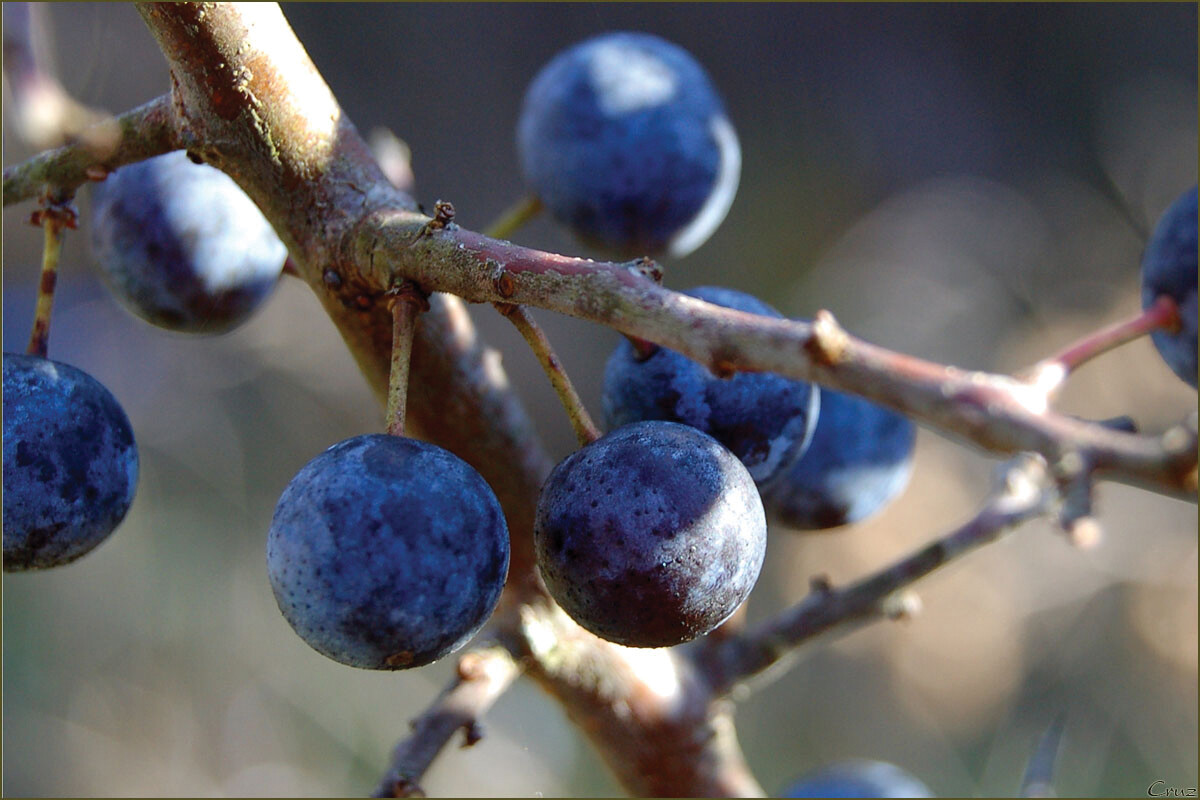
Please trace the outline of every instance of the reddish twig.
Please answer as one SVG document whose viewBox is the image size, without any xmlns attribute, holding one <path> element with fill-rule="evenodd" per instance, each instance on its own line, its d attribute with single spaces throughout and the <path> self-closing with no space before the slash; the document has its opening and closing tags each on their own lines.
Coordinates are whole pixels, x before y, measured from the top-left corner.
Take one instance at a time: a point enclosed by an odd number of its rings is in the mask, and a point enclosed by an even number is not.
<svg viewBox="0 0 1200 800">
<path fill-rule="evenodd" d="M 1134 316 L 1088 334 L 1026 370 L 1016 376 L 1046 395 L 1048 400 L 1054 396 L 1073 372 L 1085 363 L 1109 351 L 1158 329 L 1176 327 L 1179 323 L 1177 302 L 1163 294 L 1148 308 Z"/>
</svg>

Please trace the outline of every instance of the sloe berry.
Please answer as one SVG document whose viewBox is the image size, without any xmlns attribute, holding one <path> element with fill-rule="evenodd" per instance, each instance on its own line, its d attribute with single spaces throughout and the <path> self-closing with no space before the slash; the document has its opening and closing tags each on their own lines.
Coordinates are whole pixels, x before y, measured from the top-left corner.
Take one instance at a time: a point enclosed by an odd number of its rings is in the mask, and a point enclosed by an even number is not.
<svg viewBox="0 0 1200 800">
<path fill-rule="evenodd" d="M 540 572 L 553 598 L 579 625 L 607 640 L 637 648 L 677 645 L 710 631 L 727 619 L 747 597 L 758 577 L 765 553 L 765 518 L 755 485 L 741 462 L 708 435 L 678 423 L 655 421 L 627 425 L 587 445 L 558 464 L 543 485 L 535 518 L 535 545 Z"/>
<path fill-rule="evenodd" d="M 477 471 L 448 451 L 427 442 L 383 434 L 366 434 L 340 442 L 312 459 L 289 483 L 277 504 L 267 540 L 267 561 L 270 581 L 281 612 L 300 636 L 317 651 L 343 664 L 370 669 L 399 669 L 426 665 L 458 649 L 482 627 L 496 606 L 507 575 L 510 547 L 505 519 L 494 493 Z"/>
<path fill-rule="evenodd" d="M 1148 308 L 1162 295 L 1169 295 L 1178 305 L 1180 327 L 1178 331 L 1157 330 L 1151 333 L 1152 341 L 1171 370 L 1193 388 L 1197 388 L 1197 244 L 1197 187 L 1192 187 L 1181 195 L 1164 213 L 1158 222 L 1144 252 L 1142 266 L 1142 308 Z"/>
<path fill-rule="evenodd" d="M 660 346 L 649 358 L 640 359 L 630 343 L 622 338 L 608 360 L 605 371 L 602 400 L 606 423 L 610 429 L 636 421 L 663 420 L 685 423 L 714 437 L 742 461 L 760 488 L 764 487 L 803 454 L 811 439 L 818 417 L 820 392 L 815 385 L 769 373 L 738 373 L 727 379 L 718 378 L 708 368 L 675 351 Z M 684 293 L 727 308 L 773 317 L 782 317 L 774 308 L 748 294 L 718 287 L 700 287 Z"/>
<path fill-rule="evenodd" d="M 537 74 L 526 92 L 516 132 L 522 174 L 551 213 L 586 242 L 620 255 L 634 256 L 667 252 L 679 258 L 700 246 L 723 220 L 735 196 L 740 175 L 741 157 L 737 136 L 720 99 L 703 68 L 682 48 L 650 34 L 619 32 L 595 36 L 558 54 Z"/>
<path fill-rule="evenodd" d="M 31 355 L 3 353 L 3 571 L 43 569 L 67 564 L 90 551 L 106 539 L 124 518 L 132 502 L 138 478 L 138 452 L 127 415 L 109 391 L 93 377 L 72 366 Z"/>
<path fill-rule="evenodd" d="M 232 329 L 247 319 L 275 287 L 287 256 L 286 248 L 253 202 L 230 177 L 214 167 L 192 162 L 184 151 L 178 151 L 122 167 L 93 187 L 91 240 L 94 255 L 109 288 L 132 313 L 153 324 L 171 330 L 195 333 L 219 333 Z"/>
<path fill-rule="evenodd" d="M 851 759 L 816 769 L 802 776 L 781 794 L 784 798 L 898 798 L 913 797 L 926 798 L 934 796 L 928 786 L 905 770 L 891 763 L 865 759 Z"/>
<path fill-rule="evenodd" d="M 877 512 L 904 489 L 911 473 L 916 427 L 908 418 L 859 397 L 823 388 L 821 392 L 821 409 L 811 444 L 803 456 L 763 494 L 763 503 L 769 517 L 790 527 L 805 530 L 825 529 L 857 522 Z"/>
</svg>

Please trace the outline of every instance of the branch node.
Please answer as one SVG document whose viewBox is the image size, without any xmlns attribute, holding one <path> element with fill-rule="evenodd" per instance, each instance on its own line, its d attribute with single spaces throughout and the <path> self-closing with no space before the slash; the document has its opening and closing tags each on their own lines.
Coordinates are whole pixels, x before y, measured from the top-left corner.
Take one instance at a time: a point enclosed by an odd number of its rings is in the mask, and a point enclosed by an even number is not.
<svg viewBox="0 0 1200 800">
<path fill-rule="evenodd" d="M 497 266 L 492 278 L 493 287 L 500 296 L 507 299 L 513 296 L 516 292 L 516 288 L 515 280 L 512 275 L 501 267 Z"/>
<path fill-rule="evenodd" d="M 881 610 L 888 619 L 895 621 L 907 621 L 918 615 L 923 609 L 923 601 L 918 593 L 910 588 L 891 594 L 884 598 L 881 604 Z"/>
<path fill-rule="evenodd" d="M 803 348 L 809 353 L 814 362 L 823 366 L 832 367 L 842 362 L 849 341 L 848 334 L 841 327 L 830 311 L 822 309 L 816 313 L 811 329 L 811 333 Z"/>
<path fill-rule="evenodd" d="M 483 726 L 474 719 L 465 724 L 463 730 L 464 734 L 461 749 L 469 748 L 481 741 L 484 735 Z"/>
<path fill-rule="evenodd" d="M 656 261 L 648 256 L 644 256 L 627 263 L 627 266 L 636 273 L 661 286 L 663 278 L 663 271 Z"/>
<path fill-rule="evenodd" d="M 810 590 L 813 594 L 830 595 L 835 591 L 831 579 L 827 574 L 822 573 L 810 577 L 809 584 Z"/>
</svg>

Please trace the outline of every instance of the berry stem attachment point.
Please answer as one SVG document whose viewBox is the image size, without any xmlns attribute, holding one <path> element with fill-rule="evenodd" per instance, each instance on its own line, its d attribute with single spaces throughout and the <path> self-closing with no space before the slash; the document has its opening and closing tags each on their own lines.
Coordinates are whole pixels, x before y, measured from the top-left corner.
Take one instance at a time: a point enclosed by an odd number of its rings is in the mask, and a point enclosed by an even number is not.
<svg viewBox="0 0 1200 800">
<path fill-rule="evenodd" d="M 506 239 L 539 214 L 544 207 L 540 199 L 535 195 L 530 194 L 522 198 L 506 210 L 483 231 L 484 235 L 494 239 Z"/>
<path fill-rule="evenodd" d="M 420 312 L 428 309 L 427 294 L 410 281 L 404 280 L 387 292 L 393 320 L 393 329 L 387 410 L 387 434 L 404 437 L 407 397 L 413 337 L 417 318 Z"/>
<path fill-rule="evenodd" d="M 33 326 L 27 350 L 28 354 L 43 357 L 47 355 L 51 316 L 57 279 L 57 272 L 65 228 L 75 228 L 77 216 L 69 201 L 47 201 L 45 207 L 33 213 L 30 218 L 31 224 L 40 224 L 44 231 L 44 241 L 43 258 Z"/>
<path fill-rule="evenodd" d="M 1045 391 L 1048 398 L 1056 394 L 1072 372 L 1094 358 L 1160 328 L 1170 330 L 1179 327 L 1178 305 L 1170 296 L 1162 295 L 1148 308 L 1134 316 L 1088 334 L 1064 348 L 1054 355 L 1039 362 L 1024 372 L 1024 379 Z"/>
<path fill-rule="evenodd" d="M 570 420 L 572 427 L 581 446 L 589 444 L 600 437 L 600 432 L 592 420 L 545 334 L 524 306 L 504 303 L 494 303 L 495 308 L 514 325 L 533 351 L 555 390 Z"/>
<path fill-rule="evenodd" d="M 625 337 L 630 343 L 634 351 L 636 360 L 640 362 L 644 361 L 654 355 L 659 350 L 659 345 L 631 335 L 626 334 Z"/>
</svg>

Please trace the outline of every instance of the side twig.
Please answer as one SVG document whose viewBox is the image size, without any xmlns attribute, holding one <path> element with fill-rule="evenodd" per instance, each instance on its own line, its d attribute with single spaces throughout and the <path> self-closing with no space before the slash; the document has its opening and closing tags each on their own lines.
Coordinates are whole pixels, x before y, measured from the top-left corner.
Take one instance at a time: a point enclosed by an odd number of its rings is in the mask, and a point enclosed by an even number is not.
<svg viewBox="0 0 1200 800">
<path fill-rule="evenodd" d="M 372 797 L 398 797 L 425 796 L 419 785 L 421 779 L 438 754 L 457 730 L 464 730 L 464 747 L 474 745 L 482 736 L 479 720 L 521 672 L 521 666 L 506 647 L 499 644 L 466 652 L 459 660 L 455 678 L 427 710 L 412 722 L 412 734 L 395 746 L 390 766 Z"/>
<path fill-rule="evenodd" d="M 103 180 L 109 172 L 123 165 L 166 153 L 181 147 L 175 132 L 170 94 L 162 96 L 115 118 L 98 123 L 82 133 L 79 141 L 41 153 L 26 161 L 3 169 L 3 202 L 4 206 L 36 198 L 50 190 L 54 193 L 71 193 L 89 180 Z"/>
<path fill-rule="evenodd" d="M 813 581 L 813 591 L 800 603 L 740 635 L 707 647 L 702 643 L 693 651 L 711 677 L 716 694 L 729 692 L 735 685 L 770 668 L 799 645 L 835 628 L 842 634 L 875 620 L 903 613 L 903 603 L 890 602 L 901 589 L 972 550 L 998 539 L 1000 535 L 1024 522 L 1049 512 L 1056 495 L 1049 481 L 1045 462 L 1035 455 L 1021 455 L 1004 468 L 1001 488 L 969 522 L 873 575 L 838 590 L 823 579 Z"/>
<path fill-rule="evenodd" d="M 1018 375 L 1051 399 L 1061 389 L 1069 375 L 1085 363 L 1111 350 L 1139 338 L 1156 329 L 1179 326 L 1178 305 L 1170 296 L 1163 295 L 1147 309 L 1128 319 L 1122 320 L 1085 336 L 1062 349 L 1056 354 L 1041 361 Z"/>
</svg>

